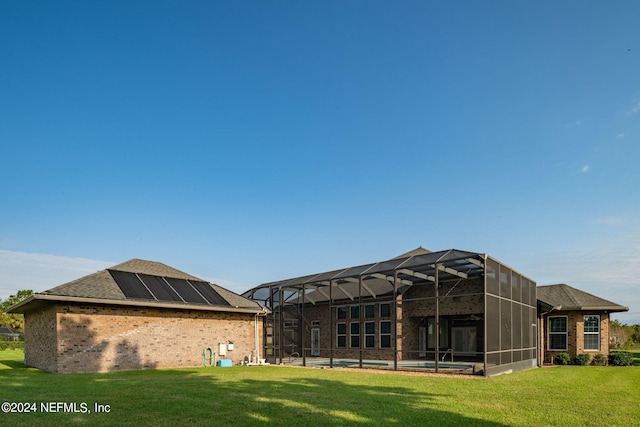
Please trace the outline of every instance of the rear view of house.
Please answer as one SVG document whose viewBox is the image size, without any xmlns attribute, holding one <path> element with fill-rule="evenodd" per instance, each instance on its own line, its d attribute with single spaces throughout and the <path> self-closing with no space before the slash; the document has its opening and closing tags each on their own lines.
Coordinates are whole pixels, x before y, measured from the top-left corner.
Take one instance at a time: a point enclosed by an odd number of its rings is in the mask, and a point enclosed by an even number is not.
<svg viewBox="0 0 640 427">
<path fill-rule="evenodd" d="M 134 259 L 32 296 L 9 310 L 14 313 L 23 313 L 25 317 L 25 360 L 27 365 L 53 372 L 65 373 L 201 366 L 212 361 L 211 353 L 234 364 L 249 356 L 258 357 L 261 346 L 262 327 L 265 310 L 261 305 L 218 286 L 158 262 Z"/>
</svg>

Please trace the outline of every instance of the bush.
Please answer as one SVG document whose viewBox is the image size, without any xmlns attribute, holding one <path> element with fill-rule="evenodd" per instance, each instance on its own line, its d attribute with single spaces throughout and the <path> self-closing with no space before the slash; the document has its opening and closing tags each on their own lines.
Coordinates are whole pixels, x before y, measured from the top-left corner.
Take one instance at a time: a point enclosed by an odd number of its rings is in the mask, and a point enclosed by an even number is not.
<svg viewBox="0 0 640 427">
<path fill-rule="evenodd" d="M 591 362 L 592 365 L 597 366 L 605 366 L 607 362 L 607 358 L 602 354 L 595 354 Z"/>
<path fill-rule="evenodd" d="M 24 342 L 22 341 L 0 341 L 0 351 L 3 350 L 8 350 L 6 349 L 14 350 L 19 349 L 24 350 Z"/>
<path fill-rule="evenodd" d="M 631 366 L 633 363 L 633 356 L 631 352 L 623 351 L 618 351 L 609 353 L 609 365 L 616 366 Z"/>
<path fill-rule="evenodd" d="M 584 366 L 589 364 L 591 357 L 589 354 L 585 353 L 576 356 L 574 360 L 574 364 Z"/>
<path fill-rule="evenodd" d="M 558 365 L 568 365 L 571 359 L 569 354 L 565 352 L 563 352 L 556 355 L 555 355 L 554 359 L 554 363 Z"/>
</svg>

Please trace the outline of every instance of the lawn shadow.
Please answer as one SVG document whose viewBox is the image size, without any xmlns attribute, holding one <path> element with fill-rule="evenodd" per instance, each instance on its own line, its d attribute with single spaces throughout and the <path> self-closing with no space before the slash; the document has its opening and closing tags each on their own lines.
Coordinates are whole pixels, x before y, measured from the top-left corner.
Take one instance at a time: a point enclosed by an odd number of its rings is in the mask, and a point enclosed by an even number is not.
<svg viewBox="0 0 640 427">
<path fill-rule="evenodd" d="M 172 421 L 200 425 L 213 418 L 230 425 L 253 425 L 257 423 L 268 426 L 285 425 L 305 426 L 310 425 L 334 426 L 351 425 L 396 425 L 400 426 L 449 425 L 504 426 L 499 423 L 476 418 L 471 414 L 463 414 L 444 409 L 444 405 L 451 406 L 451 396 L 428 392 L 418 391 L 410 387 L 380 384 L 368 384 L 364 381 L 343 381 L 328 373 L 331 378 L 318 378 L 314 373 L 311 378 L 302 372 L 298 373 L 284 372 L 283 378 L 274 378 L 271 373 L 261 380 L 261 371 L 256 369 L 249 379 L 231 375 L 218 376 L 216 367 L 210 374 L 200 371 L 162 370 L 163 375 L 174 376 L 171 383 L 180 384 L 180 388 L 155 389 L 153 399 L 165 399 L 166 413 L 161 416 L 169 425 Z M 155 383 L 153 379 L 142 375 L 139 381 Z"/>
<path fill-rule="evenodd" d="M 15 370 L 24 369 L 28 369 L 28 367 L 23 361 L 11 360 L 0 360 L 0 370 L 8 369 Z"/>
</svg>

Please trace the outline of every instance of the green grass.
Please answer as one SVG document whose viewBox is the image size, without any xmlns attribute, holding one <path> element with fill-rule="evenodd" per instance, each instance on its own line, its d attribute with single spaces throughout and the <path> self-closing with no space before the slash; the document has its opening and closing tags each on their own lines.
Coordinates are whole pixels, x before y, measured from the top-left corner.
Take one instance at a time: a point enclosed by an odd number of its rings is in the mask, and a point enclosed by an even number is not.
<svg viewBox="0 0 640 427">
<path fill-rule="evenodd" d="M 415 426 L 431 425 L 528 426 L 534 425 L 557 426 L 621 426 L 640 425 L 640 367 L 594 367 L 572 366 L 538 369 L 490 378 L 439 376 L 410 376 L 394 373 L 282 367 L 278 366 L 180 369 L 93 374 L 50 374 L 21 364 L 22 352 L 3 350 L 0 354 L 0 402 L 37 402 L 37 413 L 13 413 L 0 415 L 0 424 L 13 426 L 50 425 L 151 425 L 158 426 L 241 425 L 285 425 L 308 426 L 378 425 Z M 110 405 L 110 413 L 41 413 L 41 402 L 85 402 L 92 411 L 94 403 Z"/>
</svg>

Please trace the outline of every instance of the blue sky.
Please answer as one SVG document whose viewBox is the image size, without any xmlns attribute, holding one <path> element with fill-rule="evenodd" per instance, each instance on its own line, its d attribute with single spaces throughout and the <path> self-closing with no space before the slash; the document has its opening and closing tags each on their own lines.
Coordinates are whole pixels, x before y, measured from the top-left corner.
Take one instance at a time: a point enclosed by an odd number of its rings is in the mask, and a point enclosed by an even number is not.
<svg viewBox="0 0 640 427">
<path fill-rule="evenodd" d="M 25 287 L 40 291 L 134 257 L 159 261 L 241 292 L 258 283 L 387 259 L 421 245 L 432 250 L 453 248 L 487 253 L 544 285 L 563 282 L 629 307 L 631 312 L 615 316 L 628 323 L 640 323 L 640 83 L 639 2 L 520 2 L 352 1 L 295 2 L 291 1 L 190 2 L 166 1 L 5 1 L 0 3 L 0 187 L 0 298 Z"/>
</svg>

